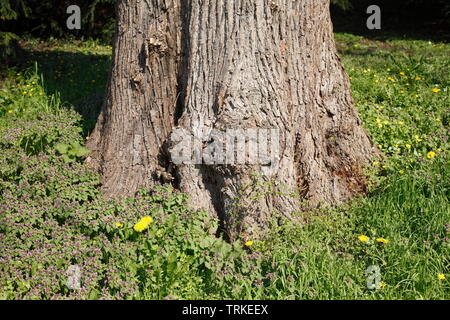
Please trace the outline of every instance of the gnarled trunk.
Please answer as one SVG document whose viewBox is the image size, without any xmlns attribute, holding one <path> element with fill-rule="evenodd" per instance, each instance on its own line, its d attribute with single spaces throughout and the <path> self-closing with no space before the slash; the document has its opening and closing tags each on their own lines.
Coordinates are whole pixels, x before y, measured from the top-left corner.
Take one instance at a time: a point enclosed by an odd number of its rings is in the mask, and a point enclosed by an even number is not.
<svg viewBox="0 0 450 320">
<path fill-rule="evenodd" d="M 121 0 L 118 5 L 118 32 L 115 40 L 113 66 L 105 106 L 88 146 L 95 150 L 93 163 L 100 169 L 105 194 L 112 196 L 130 194 L 140 187 L 171 180 L 183 191 L 192 195 L 194 205 L 218 215 L 226 224 L 230 237 L 235 238 L 239 233 L 250 234 L 263 227 L 269 218 L 280 214 L 287 215 L 297 209 L 298 199 L 291 194 L 298 194 L 312 202 L 341 202 L 365 190 L 365 182 L 360 169 L 376 153 L 352 105 L 349 82 L 335 50 L 328 0 L 232 0 L 161 0 L 155 1 Z M 182 164 L 178 157 L 180 141 L 192 134 L 192 143 L 186 144 L 190 155 Z M 241 139 L 241 148 L 234 138 Z"/>
</svg>

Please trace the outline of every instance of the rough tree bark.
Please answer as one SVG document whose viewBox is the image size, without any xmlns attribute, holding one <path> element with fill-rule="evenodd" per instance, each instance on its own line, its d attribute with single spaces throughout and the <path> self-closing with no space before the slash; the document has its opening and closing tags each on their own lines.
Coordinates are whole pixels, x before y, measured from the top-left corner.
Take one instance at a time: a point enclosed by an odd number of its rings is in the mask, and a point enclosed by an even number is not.
<svg viewBox="0 0 450 320">
<path fill-rule="evenodd" d="M 298 199 L 289 194 L 294 191 L 312 203 L 345 201 L 354 195 L 365 191 L 365 181 L 361 171 L 364 164 L 377 153 L 362 126 L 352 102 L 349 82 L 336 51 L 329 11 L 329 0 L 120 0 L 117 7 L 118 28 L 114 43 L 113 64 L 105 103 L 96 127 L 87 144 L 93 151 L 91 163 L 100 171 L 105 196 L 131 195 L 137 188 L 167 182 L 173 174 L 175 187 L 192 195 L 194 206 L 208 210 L 223 220 L 231 237 L 255 232 L 264 226 L 270 217 L 279 214 L 287 215 L 297 208 Z M 171 133 L 175 128 L 184 128 L 196 133 L 204 132 L 204 148 L 216 138 L 208 137 L 211 129 L 222 130 L 244 128 L 279 129 L 279 155 L 271 162 L 269 174 L 261 164 L 231 165 L 185 164 L 174 165 L 170 156 Z M 261 196 L 254 194 L 260 178 L 272 192 L 261 190 Z M 259 179 L 254 174 L 265 172 Z"/>
</svg>

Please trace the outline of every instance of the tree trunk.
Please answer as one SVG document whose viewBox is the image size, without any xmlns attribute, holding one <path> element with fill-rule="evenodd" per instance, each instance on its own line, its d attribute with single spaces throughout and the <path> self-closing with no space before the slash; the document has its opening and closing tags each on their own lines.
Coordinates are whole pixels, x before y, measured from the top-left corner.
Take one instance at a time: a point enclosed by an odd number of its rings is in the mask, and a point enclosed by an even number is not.
<svg viewBox="0 0 450 320">
<path fill-rule="evenodd" d="M 230 237 L 247 237 L 264 227 L 270 219 L 279 215 L 289 216 L 298 206 L 301 199 L 308 199 L 312 204 L 342 202 L 354 195 L 365 191 L 365 181 L 362 171 L 364 164 L 377 153 L 362 126 L 352 102 L 349 82 L 336 51 L 329 12 L 329 0 L 201 0 L 123 0 L 118 3 L 118 31 L 115 39 L 113 65 L 104 107 L 88 145 L 93 150 L 92 163 L 101 173 L 104 192 L 108 196 L 130 195 L 139 188 L 170 181 L 182 191 L 191 194 L 195 207 L 207 209 L 223 221 Z M 181 140 L 192 134 L 192 157 L 183 163 L 177 158 Z M 235 141 L 231 129 L 237 130 L 237 139 L 242 138 L 249 150 L 230 148 L 230 141 Z M 216 161 L 222 153 L 226 161 Z M 243 157 L 240 162 L 230 156 Z M 215 154 L 213 162 L 208 154 Z"/>
</svg>

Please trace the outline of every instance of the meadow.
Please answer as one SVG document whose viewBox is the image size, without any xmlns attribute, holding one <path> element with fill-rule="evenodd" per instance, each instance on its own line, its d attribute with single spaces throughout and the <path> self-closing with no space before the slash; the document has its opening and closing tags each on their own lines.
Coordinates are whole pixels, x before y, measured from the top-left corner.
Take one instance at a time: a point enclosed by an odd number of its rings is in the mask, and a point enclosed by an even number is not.
<svg viewBox="0 0 450 320">
<path fill-rule="evenodd" d="M 450 44 L 425 40 L 397 39 L 372 39 L 345 33 L 336 33 L 337 47 L 351 82 L 355 103 L 365 127 L 383 154 L 383 160 L 374 160 L 365 170 L 370 183 L 368 194 L 344 205 L 316 209 L 303 202 L 304 210 L 296 214 L 298 222 L 282 221 L 273 225 L 264 239 L 242 239 L 231 244 L 215 236 L 219 223 L 205 212 L 190 210 L 188 197 L 167 186 L 141 191 L 133 198 L 103 201 L 98 190 L 100 178 L 82 163 L 89 151 L 84 146 L 85 139 L 94 127 L 107 81 L 112 48 L 95 41 L 82 41 L 23 39 L 20 45 L 29 53 L 29 59 L 19 67 L 3 70 L 0 79 L 0 299 L 449 299 L 450 292 L 449 124 L 450 120 L 449 63 Z M 72 290 L 67 286 L 68 270 L 75 265 L 81 269 L 81 288 Z M 367 269 L 371 266 L 379 267 L 379 281 L 371 282 Z M 376 289 L 369 289 L 367 282 L 376 284 Z"/>
</svg>

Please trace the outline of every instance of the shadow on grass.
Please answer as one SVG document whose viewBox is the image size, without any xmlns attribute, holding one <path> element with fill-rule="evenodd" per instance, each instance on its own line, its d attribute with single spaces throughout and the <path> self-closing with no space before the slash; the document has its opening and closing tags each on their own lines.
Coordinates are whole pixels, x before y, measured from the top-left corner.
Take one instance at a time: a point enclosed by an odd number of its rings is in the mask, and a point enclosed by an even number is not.
<svg viewBox="0 0 450 320">
<path fill-rule="evenodd" d="M 381 23 L 382 30 L 369 30 L 366 25 L 369 15 L 360 9 L 358 12 L 350 11 L 344 11 L 332 6 L 331 10 L 334 32 L 347 33 L 355 35 L 362 36 L 371 40 L 385 41 L 392 40 L 419 40 L 445 42 L 450 41 L 450 23 L 447 19 L 423 20 L 419 20 L 400 18 L 391 12 L 385 15 L 382 10 Z"/>
<path fill-rule="evenodd" d="M 49 50 L 41 50 L 37 49 L 28 51 L 28 60 L 26 64 L 29 66 L 37 63 L 38 67 L 38 71 L 42 76 L 45 91 L 49 95 L 59 95 L 63 104 L 72 106 L 83 116 L 83 134 L 87 135 L 93 130 L 101 108 L 111 62 L 111 56 L 104 54 L 99 54 Z"/>
</svg>

